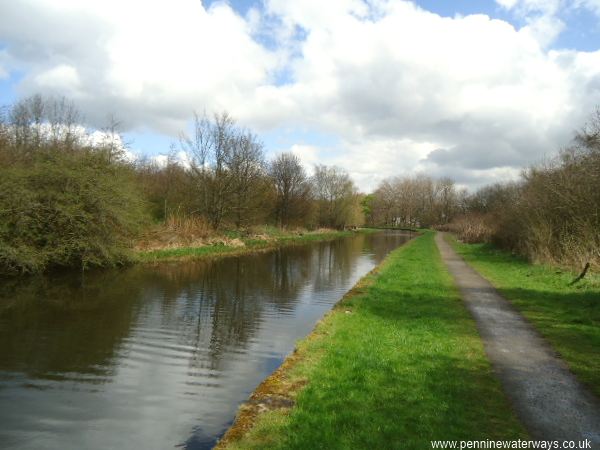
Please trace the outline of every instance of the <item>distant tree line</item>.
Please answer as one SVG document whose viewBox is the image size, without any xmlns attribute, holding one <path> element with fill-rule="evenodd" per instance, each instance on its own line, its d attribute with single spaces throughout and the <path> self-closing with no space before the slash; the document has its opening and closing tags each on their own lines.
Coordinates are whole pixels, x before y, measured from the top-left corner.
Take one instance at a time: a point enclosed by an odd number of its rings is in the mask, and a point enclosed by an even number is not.
<svg viewBox="0 0 600 450">
<path fill-rule="evenodd" d="M 423 175 L 396 177 L 384 180 L 373 193 L 361 199 L 367 225 L 395 227 L 433 227 L 455 231 L 463 241 L 491 243 L 533 261 L 582 267 L 587 263 L 600 267 L 600 109 L 591 116 L 587 125 L 577 133 L 571 145 L 554 158 L 526 169 L 518 181 L 488 185 L 472 193 L 457 188 L 454 182 L 449 178 L 436 179 Z"/>
<path fill-rule="evenodd" d="M 437 179 L 424 175 L 416 175 L 414 176 L 394 177 L 387 179 L 380 183 L 374 193 L 366 197 L 363 202 L 367 216 L 367 223 L 376 226 L 397 227 L 404 228 L 427 227 L 446 224 L 450 222 L 460 213 L 464 210 L 464 203 L 466 196 L 466 191 L 457 188 L 453 180 L 447 178 Z"/>
<path fill-rule="evenodd" d="M 283 153 L 268 161 L 262 143 L 255 134 L 237 125 L 227 113 L 194 117 L 191 134 L 182 133 L 163 164 L 151 159 L 128 159 L 114 119 L 100 135 L 82 127 L 82 118 L 72 103 L 64 99 L 49 99 L 34 95 L 4 109 L 0 117 L 0 274 L 37 273 L 50 268 L 108 266 L 128 262 L 137 238 L 146 230 L 169 223 L 185 226 L 201 224 L 212 231 L 231 229 L 241 230 L 255 225 L 270 224 L 284 228 L 299 227 L 312 229 L 320 227 L 339 228 L 360 225 L 365 221 L 361 204 L 363 197 L 347 173 L 337 167 L 317 166 L 313 177 L 307 175 L 298 157 L 291 153 Z M 177 157 L 182 151 L 186 158 Z"/>
</svg>

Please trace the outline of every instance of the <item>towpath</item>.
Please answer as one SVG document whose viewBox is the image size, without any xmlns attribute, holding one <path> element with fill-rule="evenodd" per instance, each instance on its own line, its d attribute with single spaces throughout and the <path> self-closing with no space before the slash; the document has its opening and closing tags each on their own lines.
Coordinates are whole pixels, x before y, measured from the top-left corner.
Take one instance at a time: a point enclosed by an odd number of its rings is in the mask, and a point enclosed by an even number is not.
<svg viewBox="0 0 600 450">
<path fill-rule="evenodd" d="M 436 241 L 442 257 L 457 285 L 468 308 L 475 319 L 487 353 L 517 413 L 534 439 L 562 441 L 566 440 L 583 441 L 587 439 L 591 441 L 591 448 L 600 449 L 600 401 L 580 383 L 542 337 L 538 333 L 491 284 L 482 277 L 459 256 L 444 239 L 443 233 L 437 233 Z"/>
</svg>

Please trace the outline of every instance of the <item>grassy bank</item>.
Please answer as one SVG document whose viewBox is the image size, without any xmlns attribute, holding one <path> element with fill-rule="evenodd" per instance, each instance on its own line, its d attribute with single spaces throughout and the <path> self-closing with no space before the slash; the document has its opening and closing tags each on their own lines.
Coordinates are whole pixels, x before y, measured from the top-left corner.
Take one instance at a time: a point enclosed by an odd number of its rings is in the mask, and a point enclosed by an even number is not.
<svg viewBox="0 0 600 450">
<path fill-rule="evenodd" d="M 331 230 L 308 232 L 285 232 L 273 228 L 267 233 L 246 237 L 236 232 L 225 233 L 221 238 L 215 238 L 212 243 L 199 246 L 167 248 L 137 252 L 137 261 L 142 262 L 152 262 L 210 257 L 216 257 L 222 255 L 240 255 L 274 248 L 280 246 L 330 240 L 338 238 L 351 236 L 356 233 L 374 233 L 381 230 L 369 229 L 361 229 L 354 231 L 339 231 Z"/>
<path fill-rule="evenodd" d="M 450 237 L 451 244 L 467 261 L 485 277 L 528 319 L 553 346 L 581 381 L 589 385 L 596 394 L 600 396 L 600 275 L 591 273 L 572 287 L 570 283 L 578 274 L 543 265 L 533 265 L 524 260 L 485 244 L 463 244 Z"/>
<path fill-rule="evenodd" d="M 320 323 L 311 335 L 299 343 L 297 349 L 275 373 L 261 385 L 240 412 L 236 423 L 220 444 L 220 448 L 248 449 L 261 448 L 301 449 L 314 448 L 340 449 L 363 448 L 429 448 L 429 441 L 436 439 L 492 439 L 524 437 L 524 433 L 492 372 L 474 323 L 466 310 L 440 258 L 431 233 L 426 233 L 390 255 L 378 270 L 365 277 Z"/>
</svg>

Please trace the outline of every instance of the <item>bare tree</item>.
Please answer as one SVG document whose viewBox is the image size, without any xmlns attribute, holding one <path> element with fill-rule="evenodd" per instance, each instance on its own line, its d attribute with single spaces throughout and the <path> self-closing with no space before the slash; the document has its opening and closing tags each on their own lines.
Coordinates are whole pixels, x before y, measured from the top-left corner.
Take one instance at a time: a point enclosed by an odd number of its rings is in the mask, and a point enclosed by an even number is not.
<svg viewBox="0 0 600 450">
<path fill-rule="evenodd" d="M 258 212 L 261 208 L 267 188 L 265 177 L 266 171 L 264 157 L 263 145 L 253 133 L 239 131 L 233 140 L 227 163 L 232 186 L 232 199 L 231 211 L 236 228 L 254 221 Z"/>
<path fill-rule="evenodd" d="M 438 225 L 443 225 L 449 223 L 456 214 L 459 207 L 459 200 L 458 193 L 455 187 L 455 183 L 452 179 L 445 177 L 447 178 L 442 178 L 436 181 L 435 185 L 436 199 L 436 214 L 435 223 Z"/>
<path fill-rule="evenodd" d="M 82 125 L 83 119 L 73 103 L 64 98 L 45 98 L 40 95 L 34 95 L 18 102 L 11 107 L 7 114 L 9 130 L 12 135 L 11 140 L 20 153 L 22 157 L 29 157 L 46 144 L 60 146 L 63 151 L 72 150 L 83 145 L 82 138 L 88 137 Z"/>
<path fill-rule="evenodd" d="M 319 223 L 322 225 L 337 228 L 343 228 L 348 225 L 359 225 L 364 222 L 364 218 L 360 204 L 360 197 L 356 187 L 348 174 L 340 168 L 321 165 L 315 166 L 315 173 L 312 178 L 313 194 L 317 202 L 319 214 Z"/>
<path fill-rule="evenodd" d="M 298 157 L 291 153 L 280 153 L 271 163 L 269 169 L 269 174 L 276 190 L 276 196 L 275 213 L 277 222 L 279 226 L 284 227 L 306 214 L 310 193 L 310 188 L 306 174 Z"/>
<path fill-rule="evenodd" d="M 263 145 L 254 134 L 238 127 L 228 113 L 215 114 L 212 121 L 205 116 L 195 115 L 192 136 L 182 134 L 180 138 L 181 147 L 187 155 L 190 166 L 190 174 L 197 194 L 198 204 L 197 212 L 206 217 L 216 230 L 226 218 L 232 218 L 238 228 L 248 220 L 251 211 L 256 211 L 259 196 L 257 191 L 265 187 L 263 182 L 265 169 Z"/>
<path fill-rule="evenodd" d="M 105 152 L 108 163 L 119 161 L 122 161 L 125 156 L 126 152 L 125 153 L 126 148 L 123 141 L 123 137 L 120 131 L 121 123 L 113 114 L 108 116 L 108 124 L 102 129 L 103 137 L 100 147 L 101 151 Z"/>
<path fill-rule="evenodd" d="M 459 196 L 453 181 L 448 178 L 436 180 L 424 175 L 418 175 L 413 177 L 396 177 L 385 180 L 380 184 L 374 194 L 373 205 L 373 216 L 377 224 L 397 227 L 402 226 L 411 227 L 447 224 L 456 214 L 459 209 Z"/>
<path fill-rule="evenodd" d="M 180 143 L 183 150 L 187 155 L 190 166 L 190 174 L 193 179 L 193 184 L 198 196 L 198 207 L 196 211 L 207 217 L 215 230 L 220 226 L 228 206 L 227 201 L 230 191 L 230 179 L 227 172 L 226 162 L 228 153 L 232 144 L 234 123 L 233 119 L 225 112 L 215 116 L 212 122 L 205 115 L 201 117 L 195 114 L 193 126 L 193 133 L 191 137 L 182 133 L 180 137 Z"/>
</svg>

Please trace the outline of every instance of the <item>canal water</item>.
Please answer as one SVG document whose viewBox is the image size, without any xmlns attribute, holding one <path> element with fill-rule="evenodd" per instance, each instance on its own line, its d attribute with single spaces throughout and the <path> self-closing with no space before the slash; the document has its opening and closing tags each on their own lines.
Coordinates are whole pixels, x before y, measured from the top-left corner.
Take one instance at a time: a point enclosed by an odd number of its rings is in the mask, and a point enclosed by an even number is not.
<svg viewBox="0 0 600 450">
<path fill-rule="evenodd" d="M 259 383 L 277 367 L 294 346 L 296 340 L 308 334 L 320 318 L 362 277 L 392 250 L 408 240 L 409 235 L 390 231 L 370 235 L 358 234 L 348 238 L 277 249 L 270 252 L 216 260 L 163 264 L 87 274 L 83 280 L 78 274 L 0 281 L 0 449 L 90 450 L 123 449 L 163 450 L 176 447 L 195 450 L 211 448 L 231 423 L 238 407 Z"/>
</svg>

